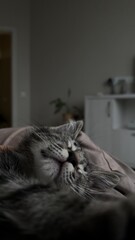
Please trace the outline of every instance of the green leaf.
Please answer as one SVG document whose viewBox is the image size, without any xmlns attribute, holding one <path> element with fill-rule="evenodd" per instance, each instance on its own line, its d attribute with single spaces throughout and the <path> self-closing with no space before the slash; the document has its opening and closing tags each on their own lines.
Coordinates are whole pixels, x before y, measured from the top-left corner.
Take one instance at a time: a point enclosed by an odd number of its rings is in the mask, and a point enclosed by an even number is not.
<svg viewBox="0 0 135 240">
<path fill-rule="evenodd" d="M 55 99 L 51 101 L 50 100 L 50 104 L 53 104 L 55 108 L 54 113 L 56 114 L 60 112 L 65 106 L 66 108 L 66 103 L 59 98 Z"/>
</svg>

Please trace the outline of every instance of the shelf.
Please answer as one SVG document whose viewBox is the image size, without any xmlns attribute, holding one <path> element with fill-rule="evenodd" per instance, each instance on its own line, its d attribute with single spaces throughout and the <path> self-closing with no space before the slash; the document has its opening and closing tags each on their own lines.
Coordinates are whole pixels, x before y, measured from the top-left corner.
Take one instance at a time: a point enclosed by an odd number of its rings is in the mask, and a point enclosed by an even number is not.
<svg viewBox="0 0 135 240">
<path fill-rule="evenodd" d="M 109 99 L 107 100 L 112 99 L 124 99 L 122 100 L 127 99 L 135 99 L 135 93 L 131 93 L 133 94 L 115 94 L 111 95 L 99 94 L 95 95 L 87 96 L 84 98 L 91 99 Z"/>
<path fill-rule="evenodd" d="M 133 130 L 134 129 L 123 128 L 125 127 L 121 128 L 113 129 L 113 131 L 114 131 L 118 132 L 116 131 L 120 132 L 124 132 L 127 133 L 125 132 L 130 133 L 135 133 L 135 129 Z"/>
</svg>

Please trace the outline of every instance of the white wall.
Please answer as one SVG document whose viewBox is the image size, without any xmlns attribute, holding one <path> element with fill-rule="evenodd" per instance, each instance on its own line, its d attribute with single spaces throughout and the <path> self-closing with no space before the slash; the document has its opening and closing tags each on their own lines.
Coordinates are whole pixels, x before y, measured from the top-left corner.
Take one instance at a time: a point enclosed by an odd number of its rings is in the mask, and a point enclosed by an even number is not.
<svg viewBox="0 0 135 240">
<path fill-rule="evenodd" d="M 13 71 L 14 69 L 13 75 L 14 77 L 13 82 L 13 84 L 15 80 L 14 91 L 15 98 L 13 98 L 15 103 L 14 115 L 14 125 L 17 126 L 21 126 L 26 125 L 30 123 L 30 1 L 28 0 L 0 0 L 0 30 L 9 30 L 14 32 L 14 50 L 16 50 L 12 53 L 15 54 L 15 62 L 13 65 Z M 26 96 L 25 98 L 21 97 L 21 91 L 25 92 Z"/>
<path fill-rule="evenodd" d="M 32 0 L 32 16 L 31 20 L 32 26 L 31 45 L 31 65 L 32 79 L 31 83 L 32 99 L 31 117 L 33 122 L 44 122 L 47 124 L 57 124 L 60 118 L 53 115 L 53 109 L 49 104 L 50 100 L 59 96 L 64 98 L 69 85 L 72 89 L 73 98 L 72 99 L 74 104 L 83 104 L 85 95 L 96 93 L 103 90 L 103 82 L 110 77 L 122 75 L 131 75 L 134 71 L 135 43 L 135 0 L 47 0 Z"/>
</svg>

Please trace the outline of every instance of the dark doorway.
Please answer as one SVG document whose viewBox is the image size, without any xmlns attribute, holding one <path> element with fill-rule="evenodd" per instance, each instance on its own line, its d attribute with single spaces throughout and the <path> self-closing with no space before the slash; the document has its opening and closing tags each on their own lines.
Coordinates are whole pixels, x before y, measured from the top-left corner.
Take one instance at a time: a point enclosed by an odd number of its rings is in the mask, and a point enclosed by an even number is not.
<svg viewBox="0 0 135 240">
<path fill-rule="evenodd" d="M 11 80 L 12 56 L 12 34 L 10 33 L 4 33 L 0 32 L 0 128 L 6 127 L 10 127 L 12 124 L 11 120 L 12 118 L 12 97 L 11 95 L 12 91 L 11 87 L 12 85 Z"/>
</svg>

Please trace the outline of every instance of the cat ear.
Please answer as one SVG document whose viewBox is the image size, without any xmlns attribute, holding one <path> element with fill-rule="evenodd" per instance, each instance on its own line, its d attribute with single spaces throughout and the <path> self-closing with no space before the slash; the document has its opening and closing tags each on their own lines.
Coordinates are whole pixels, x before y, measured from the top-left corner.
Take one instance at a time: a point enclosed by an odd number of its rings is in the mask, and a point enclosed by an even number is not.
<svg viewBox="0 0 135 240">
<path fill-rule="evenodd" d="M 59 131 L 64 134 L 65 134 L 65 133 L 69 135 L 74 139 L 76 139 L 76 138 L 82 129 L 83 125 L 83 121 L 81 120 L 77 121 L 70 121 L 70 122 L 57 127 L 51 127 L 52 130 L 56 130 L 57 132 Z"/>
<path fill-rule="evenodd" d="M 68 130 L 69 135 L 74 139 L 76 139 L 83 127 L 83 121 L 81 120 L 77 121 L 73 121 L 71 120 L 70 122 L 65 125 L 66 129 L 67 132 Z"/>
<path fill-rule="evenodd" d="M 72 125 L 73 123 L 73 126 L 71 126 L 71 133 L 73 134 L 73 138 L 76 139 L 83 127 L 83 121 L 82 120 L 78 121 L 69 123 Z"/>
</svg>

